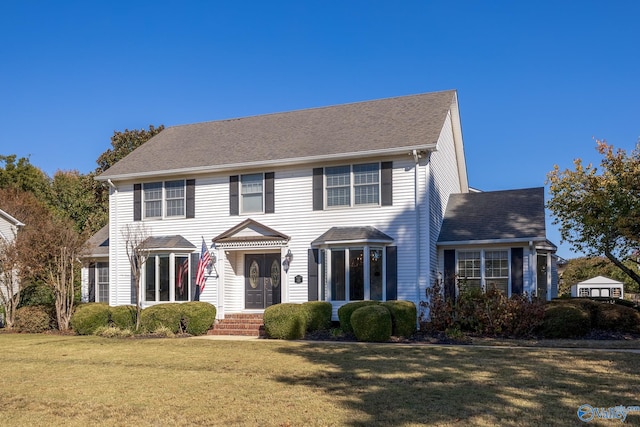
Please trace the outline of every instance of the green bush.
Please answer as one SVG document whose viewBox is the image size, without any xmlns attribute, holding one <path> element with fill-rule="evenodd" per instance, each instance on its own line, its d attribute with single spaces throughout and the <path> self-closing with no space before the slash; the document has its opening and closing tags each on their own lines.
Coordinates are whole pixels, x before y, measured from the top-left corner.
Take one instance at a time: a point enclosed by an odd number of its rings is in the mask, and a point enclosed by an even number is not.
<svg viewBox="0 0 640 427">
<path fill-rule="evenodd" d="M 635 333 L 640 332 L 640 313 L 633 308 L 608 303 L 601 303 L 596 320 L 593 325 L 594 328 L 609 331 L 615 331 Z"/>
<path fill-rule="evenodd" d="M 372 305 L 377 305 L 381 303 L 377 301 L 366 300 L 360 301 L 352 302 L 345 304 L 338 309 L 338 316 L 340 324 L 340 327 L 344 333 L 354 333 L 351 323 L 351 317 L 353 312 L 359 308 Z"/>
<path fill-rule="evenodd" d="M 49 309 L 45 306 L 25 306 L 16 310 L 14 324 L 13 326 L 16 331 L 30 333 L 40 333 L 49 330 L 52 321 Z"/>
<path fill-rule="evenodd" d="M 167 328 L 174 334 L 181 331 L 182 312 L 180 303 L 163 303 L 148 307 L 142 310 L 140 322 L 141 329 L 147 332 L 153 332 L 163 326 Z"/>
<path fill-rule="evenodd" d="M 589 332 L 591 328 L 591 316 L 588 310 L 579 304 L 568 303 L 568 304 L 555 303 L 553 304 L 546 304 L 542 331 L 545 338 L 567 338 L 583 336 Z"/>
<path fill-rule="evenodd" d="M 330 302 L 320 301 L 310 301 L 302 304 L 308 312 L 307 331 L 312 332 L 322 330 L 328 330 L 331 326 L 332 310 L 332 306 Z"/>
<path fill-rule="evenodd" d="M 73 330 L 79 335 L 92 335 L 98 327 L 108 326 L 109 322 L 109 314 L 110 310 L 108 305 L 104 303 L 86 303 L 77 306 L 71 318 L 70 324 Z"/>
<path fill-rule="evenodd" d="M 359 307 L 352 313 L 350 321 L 351 326 L 358 341 L 373 342 L 384 342 L 389 341 L 392 331 L 392 322 L 391 315 L 388 309 L 381 305 L 367 305 Z"/>
<path fill-rule="evenodd" d="M 266 334 L 271 338 L 292 340 L 293 339 L 300 339 L 304 337 L 307 327 L 307 321 L 308 317 L 307 310 L 302 304 L 288 303 L 282 303 L 267 307 L 264 312 L 263 318 Z"/>
<path fill-rule="evenodd" d="M 409 338 L 416 332 L 417 313 L 417 309 L 414 303 L 410 301 L 398 300 L 389 301 L 383 302 L 382 305 L 388 309 L 390 313 L 392 321 L 392 335 Z"/>
<path fill-rule="evenodd" d="M 131 330 L 135 329 L 136 321 L 136 307 L 131 305 L 123 305 L 121 306 L 110 307 L 110 320 L 112 325 L 120 329 L 125 330 Z"/>
<path fill-rule="evenodd" d="M 185 332 L 186 332 L 192 335 L 204 335 L 213 326 L 216 316 L 216 306 L 206 302 L 195 301 L 180 304 L 182 315 L 182 322 Z"/>
<path fill-rule="evenodd" d="M 55 305 L 55 297 L 51 287 L 41 284 L 29 284 L 22 289 L 20 295 L 20 300 L 17 308 L 28 306 L 45 306 L 53 308 Z"/>
</svg>

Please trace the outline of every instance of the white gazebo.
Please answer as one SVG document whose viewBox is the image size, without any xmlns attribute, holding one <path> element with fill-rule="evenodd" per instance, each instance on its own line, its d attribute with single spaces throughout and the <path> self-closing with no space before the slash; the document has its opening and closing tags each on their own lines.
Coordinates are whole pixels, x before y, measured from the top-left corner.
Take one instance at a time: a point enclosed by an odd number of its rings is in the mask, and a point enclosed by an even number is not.
<svg viewBox="0 0 640 427">
<path fill-rule="evenodd" d="M 571 297 L 596 297 L 615 298 L 624 299 L 624 287 L 623 283 L 603 276 L 599 276 L 580 282 L 571 286 Z"/>
</svg>

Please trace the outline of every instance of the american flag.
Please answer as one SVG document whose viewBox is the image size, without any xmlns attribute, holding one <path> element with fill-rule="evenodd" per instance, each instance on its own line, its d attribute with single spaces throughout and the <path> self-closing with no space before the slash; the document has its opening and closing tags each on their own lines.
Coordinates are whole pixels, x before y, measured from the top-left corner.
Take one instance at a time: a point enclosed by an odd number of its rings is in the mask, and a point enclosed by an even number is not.
<svg viewBox="0 0 640 427">
<path fill-rule="evenodd" d="M 202 292 L 204 289 L 206 281 L 205 274 L 206 269 L 208 265 L 211 261 L 211 258 L 203 237 L 202 242 L 201 252 L 198 264 L 197 272 L 196 277 L 196 283 L 199 287 L 199 291 Z"/>
</svg>

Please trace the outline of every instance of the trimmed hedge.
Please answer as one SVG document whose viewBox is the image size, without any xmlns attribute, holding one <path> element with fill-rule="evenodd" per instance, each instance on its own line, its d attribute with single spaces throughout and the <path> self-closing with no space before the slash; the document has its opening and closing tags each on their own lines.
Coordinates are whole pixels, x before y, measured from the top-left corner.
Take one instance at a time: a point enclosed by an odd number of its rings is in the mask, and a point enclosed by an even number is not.
<svg viewBox="0 0 640 427">
<path fill-rule="evenodd" d="M 268 307 L 264 310 L 263 319 L 266 334 L 271 338 L 292 340 L 295 339 L 302 339 L 305 335 L 307 327 L 308 311 L 302 304 L 288 303 L 280 303 Z"/>
<path fill-rule="evenodd" d="M 105 303 L 86 303 L 77 306 L 71 318 L 70 323 L 73 330 L 79 335 L 92 335 L 98 328 L 108 326 L 110 315 L 110 307 Z"/>
<path fill-rule="evenodd" d="M 215 322 L 216 314 L 216 307 L 210 303 L 197 301 L 181 303 L 180 307 L 182 315 L 182 320 L 186 333 L 193 335 L 205 335 Z"/>
<path fill-rule="evenodd" d="M 372 342 L 384 342 L 389 341 L 392 333 L 392 320 L 391 315 L 388 309 L 381 305 L 366 305 L 358 308 L 351 314 L 350 323 L 356 337 L 359 341 Z"/>
<path fill-rule="evenodd" d="M 328 330 L 331 326 L 332 310 L 332 306 L 330 302 L 320 301 L 310 301 L 302 304 L 306 309 L 308 314 L 307 325 L 306 329 L 310 332 L 324 330 Z"/>
<path fill-rule="evenodd" d="M 136 325 L 136 307 L 132 305 L 123 305 L 121 306 L 110 307 L 110 321 L 112 325 L 122 330 L 134 330 Z"/>
<path fill-rule="evenodd" d="M 635 309 L 621 305 L 617 305 L 608 303 L 600 303 L 600 306 L 597 312 L 596 321 L 592 323 L 594 328 L 603 330 L 633 333 L 640 333 L 640 313 Z"/>
<path fill-rule="evenodd" d="M 409 338 L 416 332 L 417 308 L 413 302 L 404 300 L 392 300 L 381 303 L 381 305 L 389 310 L 392 321 L 392 336 L 399 336 Z"/>
<path fill-rule="evenodd" d="M 567 338 L 583 336 L 589 332 L 591 328 L 591 315 L 581 304 L 548 304 L 545 308 L 544 320 L 542 327 L 543 334 L 545 338 Z"/>
<path fill-rule="evenodd" d="M 162 303 L 142 309 L 140 323 L 142 331 L 152 332 L 161 327 L 167 327 L 173 334 L 178 333 L 181 329 L 182 312 L 180 303 Z"/>
<path fill-rule="evenodd" d="M 360 301 L 352 302 L 345 304 L 338 309 L 338 316 L 340 324 L 340 327 L 344 333 L 354 333 L 351 323 L 351 317 L 354 311 L 362 307 L 374 305 L 379 305 L 380 301 L 364 300 Z"/>
<path fill-rule="evenodd" d="M 13 328 L 19 332 L 32 333 L 40 333 L 51 329 L 51 316 L 48 308 L 44 306 L 25 306 L 16 310 Z"/>
</svg>

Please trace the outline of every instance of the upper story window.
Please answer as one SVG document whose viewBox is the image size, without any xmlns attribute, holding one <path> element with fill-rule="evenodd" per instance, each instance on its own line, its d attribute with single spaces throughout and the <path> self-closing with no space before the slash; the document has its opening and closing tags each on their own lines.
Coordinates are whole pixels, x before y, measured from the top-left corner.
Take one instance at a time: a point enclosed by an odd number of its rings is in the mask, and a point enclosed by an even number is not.
<svg viewBox="0 0 640 427">
<path fill-rule="evenodd" d="M 144 215 L 144 219 L 168 217 L 180 217 L 185 215 L 185 180 L 172 181 L 148 183 L 143 184 L 143 193 Z"/>
<path fill-rule="evenodd" d="M 241 175 L 241 209 L 242 213 L 259 212 L 263 212 L 263 176 L 262 172 L 257 174 Z"/>
<path fill-rule="evenodd" d="M 362 205 L 380 205 L 380 163 L 371 163 L 365 164 L 331 167 L 325 168 L 326 207 L 334 207 L 346 207 Z"/>
</svg>

